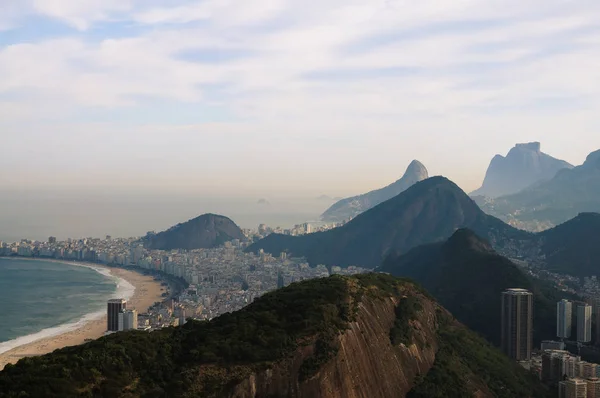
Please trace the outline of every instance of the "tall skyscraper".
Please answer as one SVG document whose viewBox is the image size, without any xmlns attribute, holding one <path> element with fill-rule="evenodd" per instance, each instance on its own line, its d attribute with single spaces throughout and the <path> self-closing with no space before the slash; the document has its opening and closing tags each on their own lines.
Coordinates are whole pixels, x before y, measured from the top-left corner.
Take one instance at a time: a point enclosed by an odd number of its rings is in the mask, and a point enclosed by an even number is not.
<svg viewBox="0 0 600 398">
<path fill-rule="evenodd" d="M 511 358 L 518 361 L 529 360 L 531 357 L 533 334 L 533 294 L 525 289 L 514 288 L 505 290 L 502 294 L 501 327 L 501 345 L 503 352 Z"/>
<path fill-rule="evenodd" d="M 592 316 L 592 306 L 582 303 L 577 306 L 577 342 L 587 343 L 591 342 Z"/>
<path fill-rule="evenodd" d="M 119 331 L 119 314 L 126 309 L 126 300 L 122 299 L 112 299 L 108 301 L 107 310 L 107 331 Z"/>
<path fill-rule="evenodd" d="M 557 303 L 557 337 L 564 339 L 568 339 L 571 335 L 572 317 L 572 303 L 569 301 L 564 299 Z"/>
<path fill-rule="evenodd" d="M 559 382 L 559 398 L 587 398 L 587 384 L 585 380 L 581 379 L 570 379 Z"/>
</svg>

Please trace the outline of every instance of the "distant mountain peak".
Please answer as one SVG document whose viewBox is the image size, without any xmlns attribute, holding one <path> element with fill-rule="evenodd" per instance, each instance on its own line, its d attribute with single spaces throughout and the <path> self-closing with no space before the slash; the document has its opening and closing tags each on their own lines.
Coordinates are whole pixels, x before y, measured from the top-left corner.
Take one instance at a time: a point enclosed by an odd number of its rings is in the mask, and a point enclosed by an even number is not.
<svg viewBox="0 0 600 398">
<path fill-rule="evenodd" d="M 428 175 L 428 172 L 425 166 L 419 161 L 415 159 L 409 165 L 406 170 L 404 175 L 410 174 L 414 174 L 416 173 Z"/>
<path fill-rule="evenodd" d="M 494 198 L 515 193 L 520 191 L 536 183 L 553 178 L 560 170 L 574 167 L 567 162 L 552 157 L 540 151 L 542 146 L 539 142 L 517 143 L 508 153 L 506 157 L 499 155 L 494 156 L 487 170 L 484 181 L 481 188 L 471 193 L 472 196 L 485 196 Z"/>
<path fill-rule="evenodd" d="M 419 160 L 413 160 L 409 165 L 400 179 L 389 185 L 383 188 L 368 192 L 368 193 L 340 200 L 334 204 L 322 214 L 321 218 L 325 221 L 342 221 L 347 220 L 356 216 L 367 210 L 371 209 L 379 204 L 396 196 L 418 182 L 428 178 L 428 172 L 425 166 Z"/>
<path fill-rule="evenodd" d="M 489 242 L 479 236 L 469 228 L 460 228 L 446 241 L 445 246 L 447 248 L 456 249 L 462 251 L 469 250 L 488 253 L 496 253 Z"/>
<path fill-rule="evenodd" d="M 584 166 L 588 167 L 592 166 L 598 168 L 600 168 L 600 149 L 589 154 L 586 159 L 584 163 Z"/>
</svg>

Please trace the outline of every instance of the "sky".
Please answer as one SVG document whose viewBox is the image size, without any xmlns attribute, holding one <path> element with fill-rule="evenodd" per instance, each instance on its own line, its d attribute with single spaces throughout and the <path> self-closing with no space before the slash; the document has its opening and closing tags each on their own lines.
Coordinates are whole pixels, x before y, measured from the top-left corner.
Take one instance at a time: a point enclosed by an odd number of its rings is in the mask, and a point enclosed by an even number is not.
<svg viewBox="0 0 600 398">
<path fill-rule="evenodd" d="M 0 185 L 4 188 L 100 189 L 110 191 L 200 192 L 216 196 L 255 195 L 349 195 L 380 187 L 398 179 L 413 158 L 425 163 L 431 175 L 445 175 L 469 192 L 480 185 L 489 162 L 496 153 L 505 154 L 517 142 L 542 141 L 542 151 L 579 165 L 600 143 L 600 3 L 596 0 L 488 0 L 323 0 L 312 2 L 297 0 L 0 0 Z"/>
</svg>

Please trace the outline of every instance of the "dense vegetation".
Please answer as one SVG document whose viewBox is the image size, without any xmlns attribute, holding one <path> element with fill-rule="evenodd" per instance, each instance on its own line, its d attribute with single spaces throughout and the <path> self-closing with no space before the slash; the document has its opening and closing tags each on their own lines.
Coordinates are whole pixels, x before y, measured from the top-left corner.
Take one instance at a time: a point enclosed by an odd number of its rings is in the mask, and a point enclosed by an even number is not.
<svg viewBox="0 0 600 398">
<path fill-rule="evenodd" d="M 530 374 L 480 337 L 457 325 L 446 315 L 439 312 L 438 317 L 440 324 L 437 332 L 438 336 L 439 348 L 433 368 L 417 382 L 406 398 L 433 398 L 466 397 L 471 396 L 478 390 L 489 391 L 498 398 L 529 397 L 546 397 L 551 396 L 549 391 L 541 385 L 534 375 Z M 476 375 L 479 380 L 471 376 Z"/>
<path fill-rule="evenodd" d="M 529 277 L 509 260 L 495 253 L 488 243 L 468 230 L 458 230 L 447 242 L 419 247 L 402 256 L 388 258 L 379 270 L 393 275 L 411 278 L 421 284 L 445 307 L 460 321 L 496 345 L 500 345 L 500 332 L 501 292 L 508 288 L 518 287 L 532 290 L 535 300 L 534 323 L 534 339 L 536 343 L 542 340 L 553 338 L 555 333 L 555 310 L 556 302 L 563 298 L 570 298 L 566 294 L 555 289 L 547 283 Z"/>
<path fill-rule="evenodd" d="M 528 233 L 514 229 L 501 221 L 482 212 L 472 200 L 454 183 L 443 177 L 434 177 L 417 183 L 397 196 L 359 215 L 350 222 L 341 227 L 332 230 L 300 236 L 292 236 L 273 234 L 250 246 L 247 250 L 253 252 L 263 249 L 267 252 L 276 255 L 285 250 L 295 256 L 305 256 L 312 265 L 322 264 L 343 266 L 356 265 L 373 268 L 379 266 L 382 260 L 390 253 L 404 253 L 417 246 L 447 239 L 459 228 L 467 227 L 493 240 L 496 246 L 501 247 L 509 245 L 514 246 L 513 241 L 529 241 L 532 237 Z"/>
<path fill-rule="evenodd" d="M 408 345 L 413 341 L 413 329 L 410 325 L 410 321 L 416 319 L 416 315 L 422 308 L 418 298 L 414 296 L 409 296 L 401 299 L 395 310 L 396 319 L 392 328 L 390 331 L 390 339 L 393 345 L 403 344 Z"/>
<path fill-rule="evenodd" d="M 8 365 L 0 375 L 0 397 L 69 397 L 90 396 L 113 397 L 126 396 L 125 391 L 131 392 L 132 396 L 162 397 L 169 391 L 170 396 L 181 396 L 187 391 L 195 391 L 209 396 L 244 378 L 251 370 L 265 367 L 293 350 L 304 337 L 325 335 L 344 328 L 350 316 L 349 298 L 345 278 L 334 277 L 299 283 L 263 296 L 242 310 L 221 316 L 210 322 L 188 322 L 183 327 L 166 329 L 150 333 L 136 332 L 117 333 L 80 346 L 62 349 L 41 357 L 23 359 L 15 365 Z M 228 371 L 222 373 L 220 369 L 208 367 L 200 371 L 202 365 L 218 365 Z"/>
</svg>

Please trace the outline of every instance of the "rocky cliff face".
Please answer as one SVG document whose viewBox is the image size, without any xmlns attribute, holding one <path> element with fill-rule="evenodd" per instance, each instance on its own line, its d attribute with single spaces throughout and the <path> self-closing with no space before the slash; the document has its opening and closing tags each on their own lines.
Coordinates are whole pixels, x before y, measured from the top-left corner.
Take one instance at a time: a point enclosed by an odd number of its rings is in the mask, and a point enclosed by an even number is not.
<svg viewBox="0 0 600 398">
<path fill-rule="evenodd" d="M 272 396 L 328 398 L 368 398 L 403 397 L 414 387 L 417 376 L 426 374 L 433 366 L 438 347 L 436 333 L 438 322 L 436 314 L 436 306 L 430 302 L 423 302 L 423 309 L 418 318 L 411 321 L 410 327 L 415 333 L 410 343 L 393 346 L 390 340 L 390 332 L 396 320 L 395 309 L 400 299 L 390 297 L 386 299 L 365 298 L 358 306 L 358 314 L 347 330 L 335 338 L 338 353 L 307 380 L 300 382 L 299 370 L 303 362 L 315 354 L 315 344 L 298 349 L 290 360 L 277 365 L 271 369 L 252 375 L 234 388 L 231 397 L 240 398 L 250 398 Z M 406 292 L 415 295 L 414 291 Z"/>
<path fill-rule="evenodd" d="M 538 142 L 531 142 L 533 143 L 518 144 L 510 150 L 506 157 L 497 154 L 492 160 L 488 168 L 483 184 L 481 188 L 471 193 L 472 196 L 486 196 L 492 198 L 515 193 L 540 181 L 548 180 L 554 177 L 559 170 L 572 168 L 573 166 L 566 162 L 552 157 L 540 151 L 542 145 Z"/>
<path fill-rule="evenodd" d="M 428 178 L 428 171 L 422 163 L 414 159 L 405 172 L 401 179 L 383 188 L 360 195 L 340 200 L 323 213 L 321 217 L 323 221 L 332 221 L 339 222 L 350 219 L 375 206 L 396 196 L 418 182 Z"/>
</svg>

